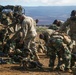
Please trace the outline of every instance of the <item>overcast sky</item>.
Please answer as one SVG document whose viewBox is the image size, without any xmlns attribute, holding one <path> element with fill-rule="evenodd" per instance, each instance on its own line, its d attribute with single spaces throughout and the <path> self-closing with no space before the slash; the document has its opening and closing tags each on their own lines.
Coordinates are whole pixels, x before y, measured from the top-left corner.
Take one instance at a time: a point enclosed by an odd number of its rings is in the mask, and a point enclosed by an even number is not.
<svg viewBox="0 0 76 75">
<path fill-rule="evenodd" d="M 0 0 L 0 5 L 16 5 L 29 6 L 76 6 L 76 0 Z"/>
</svg>

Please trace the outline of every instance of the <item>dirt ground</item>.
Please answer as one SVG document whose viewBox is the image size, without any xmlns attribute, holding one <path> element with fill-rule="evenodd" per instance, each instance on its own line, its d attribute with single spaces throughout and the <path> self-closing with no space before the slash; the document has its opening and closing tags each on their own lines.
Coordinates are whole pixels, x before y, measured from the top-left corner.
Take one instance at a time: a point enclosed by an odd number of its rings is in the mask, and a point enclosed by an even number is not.
<svg viewBox="0 0 76 75">
<path fill-rule="evenodd" d="M 49 58 L 44 55 L 46 54 L 42 53 L 39 53 L 40 61 L 44 66 L 43 65 L 44 69 L 44 70 L 37 69 L 33 69 L 25 70 L 19 65 L 21 64 L 0 64 L 0 75 L 45 75 L 49 74 L 47 75 L 76 75 L 76 73 L 74 74 L 74 72 L 72 73 L 64 72 L 56 70 L 57 71 L 51 71 L 49 67 L 48 66 L 49 62 Z"/>
<path fill-rule="evenodd" d="M 47 57 L 46 57 L 45 53 L 38 53 L 39 57 L 40 57 L 40 61 L 44 66 L 43 65 L 44 69 L 44 70 L 37 69 L 25 70 L 19 65 L 21 64 L 0 64 L 0 75 L 76 75 L 76 73 L 75 72 L 71 73 L 59 71 L 58 70 L 56 71 L 51 71 L 49 67 L 48 66 L 49 62 L 49 58 Z M 42 41 L 38 39 L 38 37 L 36 38 L 37 42 Z"/>
</svg>

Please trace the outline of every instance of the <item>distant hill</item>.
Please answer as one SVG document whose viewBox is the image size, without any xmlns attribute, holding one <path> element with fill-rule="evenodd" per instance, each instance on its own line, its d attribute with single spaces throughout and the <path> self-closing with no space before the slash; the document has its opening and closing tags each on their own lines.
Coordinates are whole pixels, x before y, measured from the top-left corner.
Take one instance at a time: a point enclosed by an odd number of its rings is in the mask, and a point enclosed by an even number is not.
<svg viewBox="0 0 76 75">
<path fill-rule="evenodd" d="M 24 7 L 25 9 L 25 14 L 28 16 L 30 16 L 34 18 L 35 19 L 39 19 L 39 21 L 38 25 L 48 25 L 52 23 L 55 19 L 57 19 L 61 20 L 66 21 L 66 19 L 70 17 L 70 14 L 72 10 L 76 10 L 76 6 L 40 6 L 38 7 Z"/>
</svg>

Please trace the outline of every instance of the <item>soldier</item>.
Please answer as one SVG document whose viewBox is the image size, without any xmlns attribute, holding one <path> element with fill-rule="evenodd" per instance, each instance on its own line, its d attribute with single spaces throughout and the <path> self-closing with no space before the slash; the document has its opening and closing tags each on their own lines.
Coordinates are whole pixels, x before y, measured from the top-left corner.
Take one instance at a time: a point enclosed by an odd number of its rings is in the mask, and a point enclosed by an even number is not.
<svg viewBox="0 0 76 75">
<path fill-rule="evenodd" d="M 53 24 L 48 28 L 51 29 L 58 30 L 60 27 L 60 25 L 61 27 L 64 22 L 56 19 L 57 20 L 54 20 Z"/>
<path fill-rule="evenodd" d="M 50 39 L 50 35 L 51 35 L 56 31 L 52 29 L 45 29 L 47 30 L 42 33 L 45 38 L 43 39 L 47 44 L 49 37 Z M 39 37 L 42 38 L 42 35 L 40 33 Z"/>
<path fill-rule="evenodd" d="M 72 10 L 71 15 L 71 17 L 66 20 L 68 21 L 65 21 L 65 22 L 60 29 L 60 31 L 61 31 L 67 32 L 68 30 L 68 34 L 71 38 L 71 39 L 75 41 L 75 45 L 73 51 L 72 49 L 72 53 L 76 53 L 76 10 Z M 72 63 L 72 66 L 74 66 L 74 63 L 76 62 Z"/>
<path fill-rule="evenodd" d="M 55 31 L 51 29 L 47 29 L 47 30 L 43 32 L 43 33 L 39 35 L 39 38 L 44 40 L 45 42 L 46 47 L 47 51 L 47 55 L 49 55 L 51 60 L 50 59 L 51 64 L 50 62 L 49 66 L 52 70 L 54 66 L 54 62 L 56 57 L 56 53 L 51 51 L 50 53 L 50 47 L 48 45 L 49 40 L 52 34 L 56 32 Z M 50 55 L 51 52 L 52 55 Z"/>
<path fill-rule="evenodd" d="M 21 26 L 21 29 L 19 30 L 18 31 L 15 35 L 14 37 L 16 37 L 20 31 L 22 31 L 24 43 L 25 49 L 34 49 L 31 51 L 34 52 L 35 56 L 37 56 L 38 59 L 38 57 L 36 53 L 36 49 L 35 46 L 36 48 L 34 40 L 37 35 L 36 28 L 36 22 L 37 21 L 33 20 L 33 18 L 23 15 L 15 14 L 13 15 L 17 18 L 15 19 L 20 19 L 16 21 L 19 22 Z M 32 44 L 32 48 L 31 47 Z"/>
<path fill-rule="evenodd" d="M 14 6 L 14 12 L 16 12 L 20 14 L 22 14 L 22 7 L 20 6 Z"/>
<path fill-rule="evenodd" d="M 6 27 L 11 24 L 12 24 L 12 21 L 9 15 L 10 15 L 10 13 L 7 14 L 5 13 L 2 13 L 2 15 L 1 15 L 1 24 L 5 25 Z M 8 15 L 9 14 L 9 15 Z"/>
<path fill-rule="evenodd" d="M 46 52 L 48 56 L 49 51 L 49 48 L 47 47 L 48 39 L 50 38 L 50 34 L 51 35 L 56 31 L 52 29 L 47 29 L 47 30 L 43 32 L 43 33 L 39 35 L 39 38 L 43 39 L 45 42 L 45 45 L 47 48 Z M 42 36 L 42 34 L 43 34 L 43 35 Z M 45 38 L 43 38 L 43 37 L 44 37 Z"/>
<path fill-rule="evenodd" d="M 49 66 L 51 67 L 52 70 L 54 68 L 54 64 L 56 56 L 57 54 L 58 58 L 58 63 L 57 67 L 59 67 L 63 62 L 65 64 L 65 68 L 64 69 L 70 72 L 72 72 L 71 68 L 70 70 L 71 60 L 71 52 L 66 43 L 64 40 L 64 38 L 63 33 L 61 33 L 53 31 L 54 32 L 50 35 L 49 36 L 49 37 L 46 42 L 45 38 L 46 36 L 45 35 L 47 34 L 40 35 L 40 38 L 44 39 L 46 43 L 46 45 L 48 49 L 50 54 L 49 53 L 50 57 L 50 61 L 49 64 L 50 62 Z M 70 41 L 68 42 L 70 42 L 72 41 L 68 38 Z M 47 33 L 48 33 L 48 32 L 47 31 Z M 62 58 L 62 59 L 61 60 L 61 58 Z"/>
<path fill-rule="evenodd" d="M 7 27 L 8 24 L 7 17 L 6 13 L 1 13 L 1 24 L 6 25 Z"/>
</svg>

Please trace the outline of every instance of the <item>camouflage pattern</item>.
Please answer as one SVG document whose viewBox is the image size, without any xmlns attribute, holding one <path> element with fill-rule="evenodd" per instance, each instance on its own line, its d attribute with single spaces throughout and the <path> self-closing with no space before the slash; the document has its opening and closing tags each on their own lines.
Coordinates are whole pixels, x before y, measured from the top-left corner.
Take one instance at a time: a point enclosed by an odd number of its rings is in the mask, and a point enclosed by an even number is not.
<svg viewBox="0 0 76 75">
<path fill-rule="evenodd" d="M 20 14 L 22 14 L 22 7 L 20 6 L 14 6 L 14 12 L 16 12 Z"/>
<path fill-rule="evenodd" d="M 70 35 L 74 34 L 76 32 L 75 28 L 75 24 L 76 20 L 72 20 L 70 17 L 69 20 L 68 18 L 66 22 L 65 20 L 65 22 L 60 29 L 61 31 L 65 31 L 66 32 L 68 25 L 70 29 L 70 31 L 69 33 L 72 33 Z"/>
<path fill-rule="evenodd" d="M 32 42 L 32 40 L 33 42 L 37 34 L 36 30 L 35 26 L 36 28 L 36 24 L 34 20 L 30 17 L 28 17 L 26 16 L 22 23 L 22 31 L 23 29 L 22 33 L 23 31 L 23 36 L 25 43 L 26 48 L 29 49 L 30 49 L 30 45 Z"/>
<path fill-rule="evenodd" d="M 10 53 L 9 52 L 11 40 L 9 39 L 9 35 L 6 35 L 5 39 L 6 43 L 5 45 L 4 43 L 3 52 L 6 54 Z"/>
<path fill-rule="evenodd" d="M 19 36 L 19 37 L 15 39 L 15 44 L 16 42 L 15 46 L 15 50 L 18 49 L 20 49 L 22 52 L 24 48 L 24 41 L 23 41 L 21 36 Z"/>
<path fill-rule="evenodd" d="M 72 46 L 72 54 L 71 67 L 75 65 L 75 61 L 76 61 L 73 56 L 74 53 L 75 55 L 76 51 L 76 18 L 75 13 L 74 15 L 67 19 L 67 21 L 65 21 L 65 22 L 61 28 L 60 27 L 60 31 L 64 31 L 70 36 L 73 41 L 71 48 Z M 71 14 L 72 14 L 72 13 L 71 12 Z"/>
<path fill-rule="evenodd" d="M 34 40 L 37 35 L 36 28 L 36 22 L 30 17 L 28 17 L 24 15 L 25 18 L 22 23 L 22 29 L 23 37 L 26 50 L 27 49 L 31 49 L 33 53 L 36 57 L 34 58 L 38 59 L 39 59 L 39 58 L 36 52 L 37 51 L 36 48 L 35 40 Z"/>
<path fill-rule="evenodd" d="M 54 20 L 53 24 L 50 25 L 49 29 L 57 30 L 63 25 L 64 21 L 58 20 Z"/>
<path fill-rule="evenodd" d="M 64 41 L 64 37 L 63 37 L 62 33 L 54 32 L 48 40 L 47 44 L 45 45 L 47 45 L 47 49 L 49 53 L 50 58 L 49 65 L 49 66 L 53 68 L 54 66 L 54 62 L 56 58 L 56 54 L 58 57 L 58 66 L 56 67 L 59 67 L 63 62 L 65 64 L 65 68 L 70 68 L 71 62 L 71 52 L 67 45 Z M 60 58 L 62 58 L 62 61 L 60 61 Z"/>
<path fill-rule="evenodd" d="M 24 15 L 21 16 L 24 16 L 24 19 L 21 24 L 21 29 L 19 29 L 13 37 L 14 39 L 14 37 L 18 37 L 19 32 L 22 32 L 23 36 L 22 34 L 24 42 L 24 46 L 25 50 L 27 49 L 31 49 L 32 51 L 32 53 L 33 51 L 35 55 L 36 53 L 36 48 L 34 40 L 37 35 L 36 28 L 35 29 L 36 25 L 36 22 L 30 17 L 28 17 Z"/>
<path fill-rule="evenodd" d="M 44 36 L 45 37 L 44 40 L 47 44 L 48 40 L 55 31 L 56 30 L 50 29 L 45 29 L 47 30 L 42 33 Z"/>
<path fill-rule="evenodd" d="M 51 29 L 56 30 L 60 28 L 55 24 L 53 24 L 48 28 Z"/>
<path fill-rule="evenodd" d="M 75 41 L 75 45 L 76 43 L 76 16 L 74 16 L 70 17 L 69 20 L 68 18 L 66 22 L 65 20 L 65 22 L 61 28 L 60 27 L 60 31 L 63 31 L 67 33 L 68 28 L 69 29 L 68 34 L 71 38 L 71 39 Z M 76 45 L 73 50 L 74 53 L 76 53 Z"/>
</svg>

